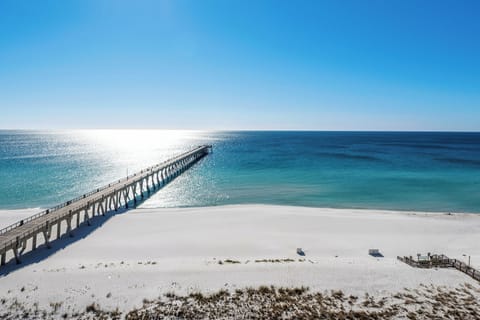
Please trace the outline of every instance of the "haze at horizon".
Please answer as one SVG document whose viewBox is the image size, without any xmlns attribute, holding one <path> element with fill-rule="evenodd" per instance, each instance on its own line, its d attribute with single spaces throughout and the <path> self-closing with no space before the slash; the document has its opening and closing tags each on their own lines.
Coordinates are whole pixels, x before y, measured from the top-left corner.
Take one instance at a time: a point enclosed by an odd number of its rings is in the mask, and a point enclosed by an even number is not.
<svg viewBox="0 0 480 320">
<path fill-rule="evenodd" d="M 427 2 L 405 1 L 336 2 L 332 1 L 306 1 L 302 2 L 270 1 L 253 2 L 243 1 L 143 1 L 139 2 L 99 1 L 56 1 L 36 2 L 1 1 L 0 9 L 0 129 L 142 128 L 226 130 L 254 129 L 315 130 L 411 130 L 480 131 L 480 45 L 478 41 L 480 4 L 475 1 L 443 1 Z"/>
</svg>

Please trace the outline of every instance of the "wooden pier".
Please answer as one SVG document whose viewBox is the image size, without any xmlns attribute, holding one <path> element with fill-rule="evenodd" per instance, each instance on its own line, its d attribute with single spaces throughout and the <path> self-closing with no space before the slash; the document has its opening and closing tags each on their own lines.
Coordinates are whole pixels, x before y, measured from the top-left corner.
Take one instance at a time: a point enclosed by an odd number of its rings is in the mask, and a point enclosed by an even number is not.
<svg viewBox="0 0 480 320">
<path fill-rule="evenodd" d="M 427 256 L 418 255 L 418 259 L 414 259 L 412 256 L 408 257 L 402 257 L 398 256 L 397 259 L 413 267 L 420 268 L 454 268 L 466 274 L 476 280 L 480 282 L 480 271 L 475 269 L 469 265 L 457 259 L 452 259 L 444 255 L 432 255 L 428 254 Z"/>
<path fill-rule="evenodd" d="M 71 200 L 27 218 L 0 230 L 0 266 L 6 265 L 7 260 L 14 258 L 17 263 L 21 263 L 21 257 L 28 249 L 36 250 L 40 240 L 50 249 L 52 240 L 59 239 L 63 234 L 74 235 L 72 231 L 85 223 L 90 226 L 90 219 L 96 215 L 104 215 L 109 211 L 113 210 L 117 211 L 122 206 L 128 208 L 129 202 L 137 203 L 137 197 L 144 198 L 145 191 L 149 194 L 172 180 L 210 152 L 212 146 L 204 145 L 166 161 L 145 169 Z M 56 231 L 56 236 L 52 234 L 52 230 Z"/>
</svg>

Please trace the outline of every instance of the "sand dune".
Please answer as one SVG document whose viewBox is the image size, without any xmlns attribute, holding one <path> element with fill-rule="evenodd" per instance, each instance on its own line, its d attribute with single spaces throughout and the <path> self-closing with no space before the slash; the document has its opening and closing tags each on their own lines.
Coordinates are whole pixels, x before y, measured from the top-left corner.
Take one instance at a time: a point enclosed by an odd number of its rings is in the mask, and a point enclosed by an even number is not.
<svg viewBox="0 0 480 320">
<path fill-rule="evenodd" d="M 144 298 L 153 299 L 164 293 L 188 294 L 199 291 L 208 293 L 221 289 L 233 290 L 253 286 L 270 285 L 291 287 L 308 286 L 312 291 L 343 290 L 346 294 L 386 296 L 406 288 L 417 288 L 420 284 L 453 287 L 467 283 L 478 289 L 479 283 L 456 270 L 414 269 L 398 261 L 396 255 L 415 255 L 419 253 L 442 253 L 452 257 L 465 259 L 469 254 L 473 265 L 480 267 L 480 216 L 473 214 L 414 213 L 365 210 L 349 210 L 257 205 L 241 205 L 199 208 L 149 209 L 138 208 L 108 218 L 98 217 L 92 227 L 84 226 L 74 239 L 60 239 L 51 250 L 42 248 L 25 256 L 23 264 L 18 267 L 9 264 L 0 275 L 0 298 L 15 299 L 26 305 L 50 308 L 52 303 L 60 302 L 59 312 L 73 312 L 95 302 L 108 309 L 120 308 L 121 312 L 141 305 Z M 0 215 L 0 226 L 15 218 L 15 212 Z M 368 255 L 368 248 L 379 248 L 384 258 L 375 258 Z M 302 248 L 306 256 L 298 256 L 296 248 Z"/>
</svg>

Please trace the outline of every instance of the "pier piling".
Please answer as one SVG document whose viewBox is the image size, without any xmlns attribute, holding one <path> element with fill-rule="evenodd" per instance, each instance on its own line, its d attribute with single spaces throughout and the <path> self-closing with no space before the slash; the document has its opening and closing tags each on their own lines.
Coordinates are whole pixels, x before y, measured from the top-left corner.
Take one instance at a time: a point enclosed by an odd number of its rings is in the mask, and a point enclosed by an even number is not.
<svg viewBox="0 0 480 320">
<path fill-rule="evenodd" d="M 208 145 L 204 145 L 166 161 L 136 173 L 76 198 L 39 213 L 0 230 L 0 266 L 4 266 L 13 257 L 17 263 L 21 263 L 21 257 L 27 250 L 27 241 L 31 239 L 31 250 L 37 249 L 37 234 L 42 234 L 46 247 L 50 249 L 52 226 L 56 229 L 56 239 L 59 239 L 62 235 L 67 234 L 72 238 L 74 234 L 74 227 L 79 228 L 84 222 L 90 227 L 92 218 L 96 215 L 105 215 L 108 211 L 117 210 L 124 205 L 128 210 L 131 199 L 136 206 L 137 200 L 137 189 L 142 200 L 146 191 L 148 195 L 164 186 L 210 152 L 212 147 Z M 62 221 L 65 221 L 66 229 L 62 230 Z M 72 224 L 76 217 L 76 224 Z"/>
</svg>

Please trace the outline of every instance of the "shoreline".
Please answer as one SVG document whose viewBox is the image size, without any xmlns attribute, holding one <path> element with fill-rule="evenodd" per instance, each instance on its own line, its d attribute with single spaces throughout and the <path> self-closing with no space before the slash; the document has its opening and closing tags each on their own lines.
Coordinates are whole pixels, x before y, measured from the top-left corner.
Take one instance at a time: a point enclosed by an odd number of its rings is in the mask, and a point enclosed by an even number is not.
<svg viewBox="0 0 480 320">
<path fill-rule="evenodd" d="M 361 296 L 367 293 L 379 297 L 392 295 L 406 288 L 415 289 L 422 285 L 451 288 L 466 284 L 480 290 L 479 283 L 458 271 L 451 269 L 415 269 L 397 260 L 397 256 L 432 253 L 445 254 L 453 258 L 466 259 L 463 254 L 471 255 L 473 266 L 480 268 L 480 216 L 476 214 L 456 214 L 353 209 L 332 209 L 288 206 L 254 205 L 211 206 L 210 207 L 153 209 L 141 207 L 94 219 L 91 227 L 82 226 L 73 238 L 66 237 L 52 243 L 53 248 L 49 250 L 41 247 L 31 254 L 25 255 L 23 264 L 19 266 L 7 265 L 9 274 L 0 272 L 0 298 L 14 299 L 30 307 L 35 303 L 48 309 L 51 303 L 63 302 L 62 312 L 82 311 L 93 302 L 108 310 L 128 311 L 135 307 L 141 307 L 143 299 L 154 299 L 169 292 L 186 296 L 195 292 L 212 293 L 223 289 L 231 291 L 249 287 L 270 286 L 294 288 L 304 286 L 315 292 L 341 290 L 346 293 Z M 377 258 L 367 255 L 370 248 L 377 248 L 385 257 Z M 306 256 L 298 256 L 296 248 L 302 248 Z M 0 215 L 0 227 L 4 224 L 7 215 Z"/>
<path fill-rule="evenodd" d="M 1 229 L 17 222 L 22 219 L 27 218 L 36 214 L 42 211 L 42 209 L 40 208 L 27 208 L 23 209 L 10 209 L 0 210 L 0 229 Z"/>
<path fill-rule="evenodd" d="M 354 208 L 332 207 L 323 207 L 300 205 L 271 204 L 265 203 L 252 203 L 208 205 L 209 206 L 186 206 L 164 207 L 152 207 L 148 206 L 148 201 L 134 209 L 165 210 L 172 210 L 179 209 L 177 210 L 190 209 L 194 210 L 197 209 L 204 210 L 221 207 L 226 208 L 244 207 L 245 206 L 262 207 L 299 208 L 312 209 L 326 211 L 336 211 L 340 212 L 344 211 L 355 212 L 362 214 L 376 213 L 393 214 L 418 215 L 480 215 L 480 212 L 446 211 L 405 210 L 399 209 L 388 209 L 366 208 Z M 26 216 L 33 215 L 49 208 L 50 207 L 27 207 L 29 208 L 0 209 L 0 216 L 5 215 L 13 215 Z M 2 223 L 4 219 L 0 219 L 0 223 Z"/>
</svg>

